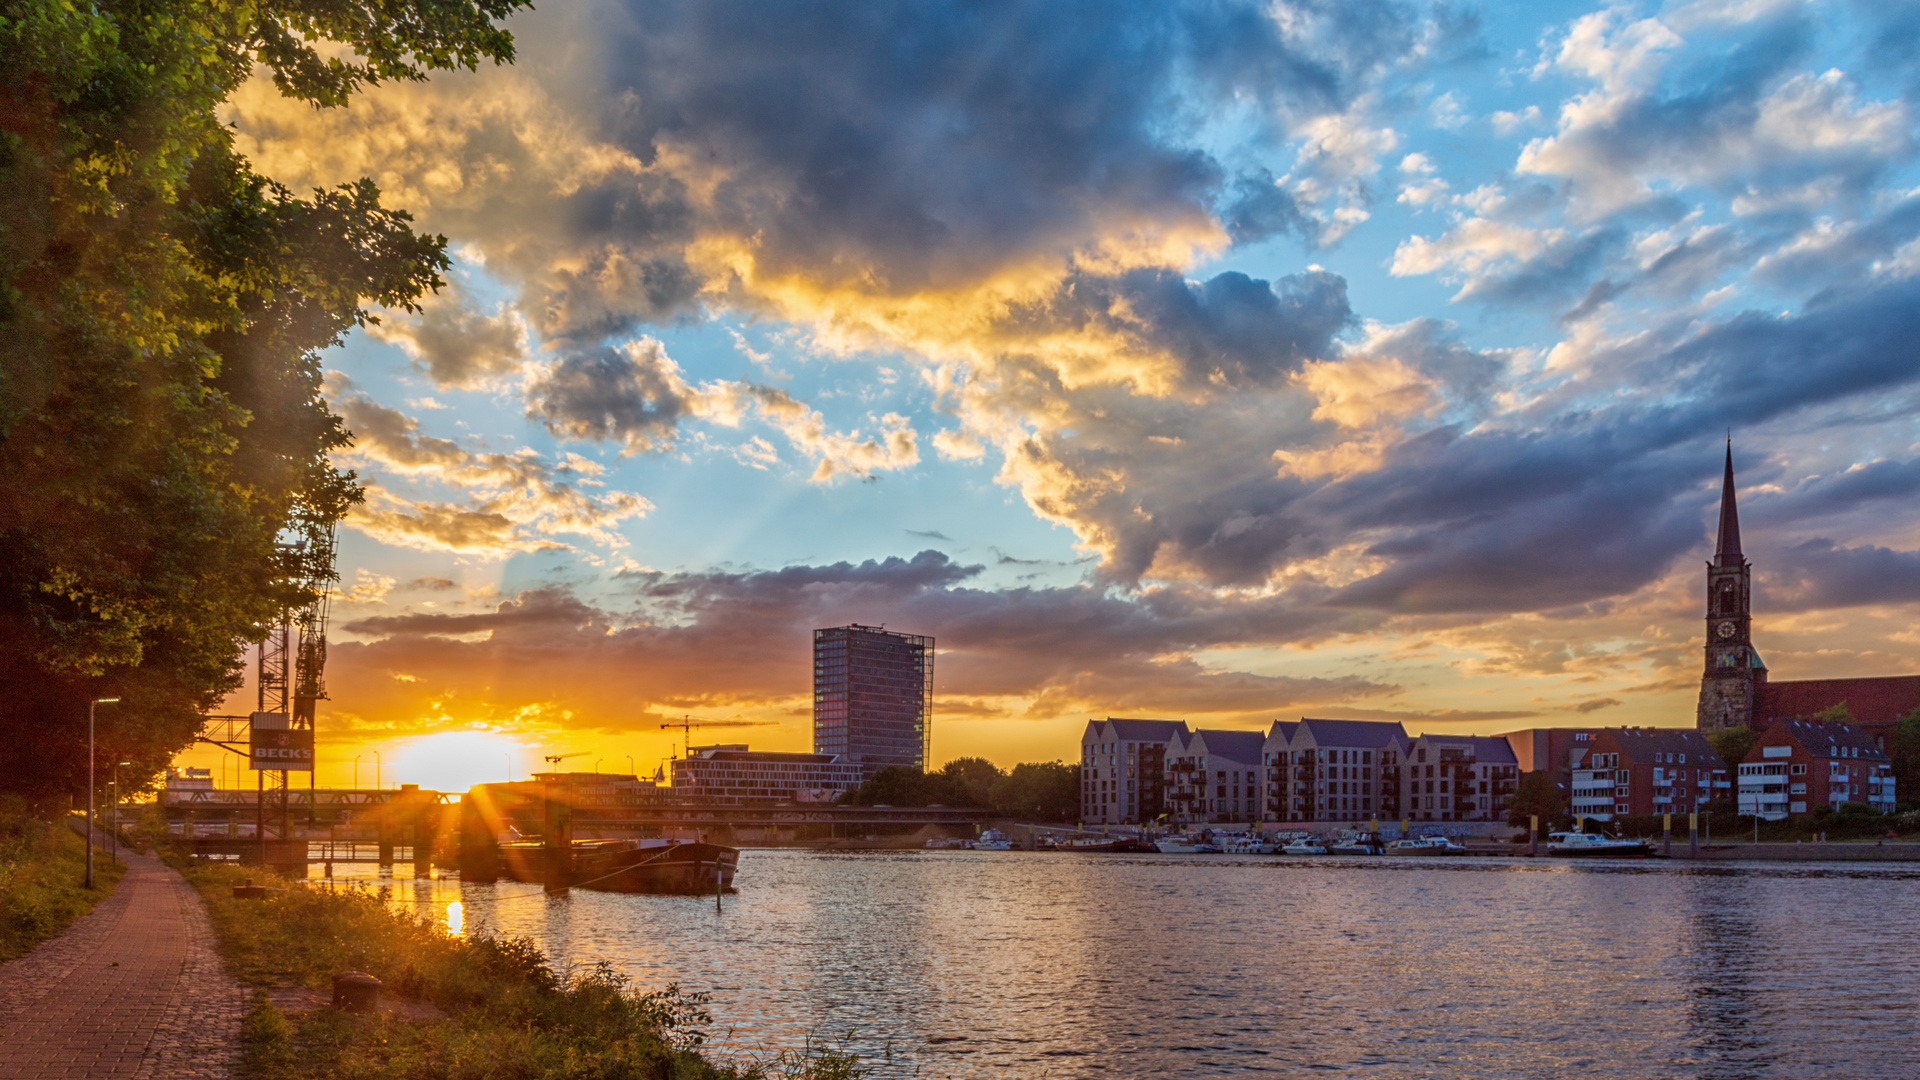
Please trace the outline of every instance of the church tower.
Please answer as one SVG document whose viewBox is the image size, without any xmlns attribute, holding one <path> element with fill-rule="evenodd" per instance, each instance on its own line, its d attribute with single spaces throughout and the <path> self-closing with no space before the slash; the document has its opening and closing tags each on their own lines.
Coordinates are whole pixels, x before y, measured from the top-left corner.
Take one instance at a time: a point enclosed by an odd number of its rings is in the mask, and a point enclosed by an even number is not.
<svg viewBox="0 0 1920 1080">
<path fill-rule="evenodd" d="M 1730 442 L 1727 452 L 1717 547 L 1714 559 L 1708 564 L 1705 667 L 1697 712 L 1697 728 L 1709 732 L 1730 728 L 1752 726 L 1757 685 L 1766 681 L 1766 670 L 1750 642 L 1751 567 L 1741 552 Z"/>
</svg>

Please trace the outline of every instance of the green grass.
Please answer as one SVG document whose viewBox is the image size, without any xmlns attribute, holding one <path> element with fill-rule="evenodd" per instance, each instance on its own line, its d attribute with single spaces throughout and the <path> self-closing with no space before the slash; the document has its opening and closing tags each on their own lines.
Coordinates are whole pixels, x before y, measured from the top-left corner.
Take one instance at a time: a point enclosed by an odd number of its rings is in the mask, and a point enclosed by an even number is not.
<svg viewBox="0 0 1920 1080">
<path fill-rule="evenodd" d="M 62 823 L 51 823 L 29 815 L 19 806 L 0 805 L 0 961 L 16 958 L 58 934 L 110 893 L 124 870 L 98 849 L 95 854 L 95 889 L 84 888 L 85 842 Z"/>
<path fill-rule="evenodd" d="M 854 1080 L 867 1072 L 852 1055 L 821 1047 L 726 1065 L 701 1055 L 708 1016 L 703 995 L 681 993 L 676 987 L 642 993 L 605 964 L 563 975 L 527 940 L 452 936 L 430 919 L 392 910 L 368 890 L 310 888 L 232 866 L 195 866 L 187 874 L 205 897 L 223 951 L 239 978 L 258 987 L 301 986 L 328 992 L 334 973 L 358 969 L 382 979 L 386 993 L 431 1003 L 446 1012 L 443 1018 L 413 1021 L 391 1013 L 356 1015 L 325 1008 L 291 1014 L 273 1006 L 263 991 L 256 994 L 244 1026 L 244 1064 L 248 1075 L 265 1080 L 326 1077 L 395 1080 L 612 1080 L 637 1077 L 652 1080 Z M 267 900 L 234 900 L 229 887 L 246 877 L 288 890 Z"/>
</svg>

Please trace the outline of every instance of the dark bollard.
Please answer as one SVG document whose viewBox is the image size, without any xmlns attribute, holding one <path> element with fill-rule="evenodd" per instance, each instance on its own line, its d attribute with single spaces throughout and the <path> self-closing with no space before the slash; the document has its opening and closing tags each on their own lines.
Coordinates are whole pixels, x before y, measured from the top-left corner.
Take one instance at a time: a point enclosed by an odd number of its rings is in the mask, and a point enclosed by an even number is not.
<svg viewBox="0 0 1920 1080">
<path fill-rule="evenodd" d="M 268 893 L 267 887 L 254 885 L 253 879 L 245 879 L 244 884 L 232 886 L 232 894 L 234 899 L 264 899 Z"/>
<path fill-rule="evenodd" d="M 365 1013 L 374 1011 L 377 1007 L 381 981 L 373 976 L 358 972 L 345 972 L 333 976 L 333 1006 L 351 1012 Z"/>
</svg>

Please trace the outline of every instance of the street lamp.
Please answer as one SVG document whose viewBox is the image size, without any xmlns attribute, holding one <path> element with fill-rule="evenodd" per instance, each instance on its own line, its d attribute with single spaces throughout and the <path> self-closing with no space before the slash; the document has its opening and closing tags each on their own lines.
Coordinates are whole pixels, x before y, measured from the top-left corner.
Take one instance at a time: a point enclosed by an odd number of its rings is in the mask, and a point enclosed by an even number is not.
<svg viewBox="0 0 1920 1080">
<path fill-rule="evenodd" d="M 95 748 L 95 707 L 101 703 L 116 703 L 121 700 L 117 697 L 89 699 L 89 738 L 87 835 L 86 843 L 85 887 L 90 890 L 94 887 L 93 835 L 96 804 L 94 764 Z"/>
<path fill-rule="evenodd" d="M 510 752 L 503 752 L 503 758 L 506 762 L 507 768 L 506 781 L 511 783 L 511 756 Z"/>
<path fill-rule="evenodd" d="M 376 758 L 376 789 L 383 789 L 382 775 L 381 771 L 382 767 L 382 761 L 380 753 L 378 750 L 372 752 Z"/>
<path fill-rule="evenodd" d="M 634 757 L 628 754 L 627 759 L 629 762 L 630 772 L 637 778 L 637 770 L 634 764 Z"/>
<path fill-rule="evenodd" d="M 596 759 L 594 772 L 596 776 L 600 774 L 600 764 L 604 761 L 604 757 L 599 759 Z"/>
<path fill-rule="evenodd" d="M 354 790 L 358 791 L 358 770 L 360 761 L 364 754 L 354 757 Z"/>
</svg>

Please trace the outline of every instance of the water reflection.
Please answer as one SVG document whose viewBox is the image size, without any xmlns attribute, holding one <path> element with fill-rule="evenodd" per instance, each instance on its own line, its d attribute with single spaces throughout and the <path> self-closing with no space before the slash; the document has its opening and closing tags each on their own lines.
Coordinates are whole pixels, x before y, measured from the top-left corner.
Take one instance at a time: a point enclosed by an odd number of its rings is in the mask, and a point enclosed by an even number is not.
<svg viewBox="0 0 1920 1080">
<path fill-rule="evenodd" d="M 536 886 L 386 879 L 394 903 L 445 914 L 460 931 L 528 935 L 557 960 L 582 966 L 603 957 L 647 987 L 672 982 L 711 993 L 722 1051 L 764 1052 L 809 1038 L 846 1039 L 888 1076 L 1192 1076 L 1337 1068 L 1373 1076 L 1534 1077 L 1584 1071 L 1619 1077 L 1920 1076 L 1920 1056 L 1910 1044 L 1920 960 L 1897 931 L 1920 917 L 1920 869 L 1663 863 L 1581 865 L 1537 860 L 1290 860 L 968 852 L 844 854 L 751 850 L 723 914 L 702 898 L 630 896 L 584 891 L 549 899 Z"/>
</svg>

